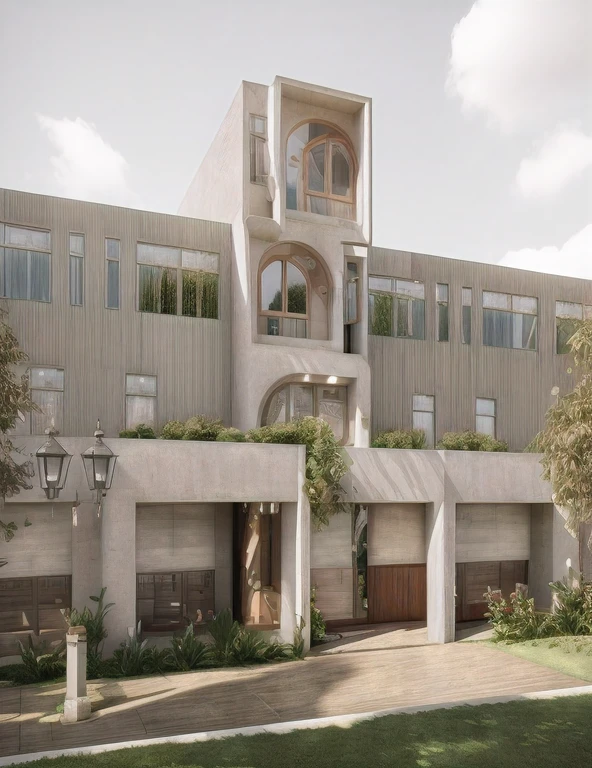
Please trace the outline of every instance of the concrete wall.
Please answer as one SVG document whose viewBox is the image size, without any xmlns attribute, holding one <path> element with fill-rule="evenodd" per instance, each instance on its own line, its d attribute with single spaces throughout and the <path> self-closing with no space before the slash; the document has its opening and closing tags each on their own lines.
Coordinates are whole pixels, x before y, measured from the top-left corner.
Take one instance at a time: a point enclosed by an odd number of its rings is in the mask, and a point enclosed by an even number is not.
<svg viewBox="0 0 592 768">
<path fill-rule="evenodd" d="M 72 549 L 73 602 L 80 607 L 103 586 L 107 587 L 107 599 L 116 603 L 106 622 L 110 634 L 105 647 L 108 653 L 125 638 L 128 628 L 136 625 L 136 507 L 145 504 L 195 504 L 212 503 L 216 504 L 215 567 L 221 571 L 216 577 L 216 587 L 224 597 L 220 607 L 229 601 L 231 590 L 231 574 L 228 566 L 232 543 L 231 502 L 266 501 L 284 502 L 282 522 L 282 624 L 279 636 L 286 642 L 292 642 L 297 616 L 306 616 L 309 597 L 309 505 L 303 494 L 304 446 L 107 439 L 109 446 L 118 456 L 112 488 L 103 503 L 98 536 L 102 556 L 96 561 L 96 542 L 85 528 L 91 517 L 96 518 L 96 507 L 92 504 L 79 455 L 92 444 L 92 438 L 60 438 L 62 445 L 73 456 L 66 488 L 60 495 L 60 504 L 66 509 L 71 506 L 77 491 L 83 503 L 78 509 L 78 520 L 84 523 L 85 534 Z M 51 515 L 51 508 L 34 477 L 34 489 L 20 493 L 13 507 L 16 511 L 43 508 Z M 89 572 L 83 582 L 86 593 L 81 595 L 75 579 L 86 567 Z M 0 542 L 0 557 L 11 559 L 11 543 Z M 40 441 L 30 438 L 23 443 L 25 452 L 35 452 Z M 14 541 L 17 545 L 24 532 L 19 528 Z"/>
<path fill-rule="evenodd" d="M 157 375 L 157 425 L 172 419 L 184 420 L 193 415 L 204 414 L 230 421 L 231 352 L 230 341 L 230 286 L 231 250 L 230 227 L 218 223 L 0 189 L 0 222 L 51 230 L 51 303 L 10 299 L 0 300 L 0 305 L 8 310 L 8 321 L 33 365 L 65 368 L 64 420 L 60 433 L 75 436 L 90 433 L 99 415 L 105 434 L 115 437 L 125 425 L 125 373 Z M 137 272 L 136 251 L 137 241 L 216 252 L 220 254 L 219 320 L 137 312 Z M 84 307 L 69 305 L 69 264 L 68 237 L 70 232 L 85 233 L 84 280 Z M 105 309 L 105 237 L 120 239 L 120 310 Z"/>
<path fill-rule="evenodd" d="M 372 373 L 372 431 L 387 429 L 412 427 L 412 395 L 416 394 L 435 395 L 436 440 L 448 431 L 475 430 L 475 401 L 477 397 L 496 399 L 497 405 L 497 437 L 508 442 L 510 450 L 522 450 L 543 426 L 545 413 L 554 400 L 550 390 L 557 385 L 563 394 L 574 387 L 574 375 L 566 372 L 571 363 L 570 356 L 556 354 L 555 300 L 592 304 L 592 281 L 543 274 L 482 263 L 470 262 L 387 249 L 370 247 L 368 258 L 369 275 L 382 275 L 422 281 L 425 286 L 426 339 L 422 341 L 369 335 L 369 360 Z M 532 351 L 487 347 L 482 344 L 482 290 L 538 297 L 538 350 Z M 449 342 L 436 342 L 436 283 L 449 284 Z M 472 344 L 461 344 L 462 287 L 471 287 L 473 291 Z"/>
</svg>

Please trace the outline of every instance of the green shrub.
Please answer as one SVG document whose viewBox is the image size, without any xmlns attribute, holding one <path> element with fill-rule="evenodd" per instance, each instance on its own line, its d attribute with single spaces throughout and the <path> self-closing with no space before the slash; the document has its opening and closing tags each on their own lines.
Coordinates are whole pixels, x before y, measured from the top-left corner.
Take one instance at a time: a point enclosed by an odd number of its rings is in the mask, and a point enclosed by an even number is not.
<svg viewBox="0 0 592 768">
<path fill-rule="evenodd" d="M 105 618 L 115 603 L 104 603 L 106 590 L 104 586 L 98 596 L 90 596 L 90 600 L 96 603 L 96 609 L 94 614 L 86 605 L 81 612 L 74 608 L 69 611 L 64 611 L 64 616 L 69 626 L 85 626 L 87 635 L 87 679 L 95 679 L 103 675 L 102 644 L 108 634 L 105 625 Z"/>
<path fill-rule="evenodd" d="M 120 430 L 119 437 L 122 438 L 133 439 L 137 439 L 138 437 L 138 433 L 136 429 L 125 429 L 121 431 Z"/>
<path fill-rule="evenodd" d="M 156 437 L 154 430 L 151 426 L 142 423 L 137 425 L 136 430 L 139 439 L 155 439 Z"/>
<path fill-rule="evenodd" d="M 230 427 L 231 428 L 225 428 L 220 431 L 216 438 L 216 441 L 223 442 L 246 442 L 247 438 L 245 433 L 238 429 Z"/>
<path fill-rule="evenodd" d="M 518 642 L 525 640 L 537 639 L 548 636 L 548 630 L 549 614 L 535 611 L 533 598 L 527 598 L 520 593 L 512 593 L 509 601 L 502 599 L 497 599 L 491 592 L 487 592 L 485 596 L 488 603 L 488 612 L 484 615 L 489 618 L 493 628 L 493 634 L 494 640 L 509 642 Z"/>
<path fill-rule="evenodd" d="M 174 420 L 166 423 L 161 430 L 160 438 L 168 440 L 181 440 L 184 436 L 186 428 L 184 423 L 179 421 Z"/>
<path fill-rule="evenodd" d="M 304 489 L 309 501 L 313 523 L 318 530 L 328 523 L 330 517 L 339 512 L 349 510 L 349 506 L 343 502 L 343 492 L 340 482 L 347 470 L 347 455 L 336 439 L 329 425 L 320 418 L 306 417 L 295 421 L 265 426 L 247 432 L 247 440 L 258 443 L 304 444 L 306 448 L 306 476 Z"/>
<path fill-rule="evenodd" d="M 553 595 L 554 608 L 550 620 L 554 635 L 592 635 L 592 583 L 583 580 L 575 581 L 571 578 L 571 584 L 567 581 L 558 581 L 550 584 Z"/>
<path fill-rule="evenodd" d="M 186 440 L 207 441 L 215 441 L 219 434 L 224 428 L 221 420 L 217 419 L 213 419 L 205 416 L 196 416 L 187 420 L 185 424 L 185 431 L 182 439 Z"/>
<path fill-rule="evenodd" d="M 326 628 L 324 620 L 320 610 L 316 606 L 316 588 L 311 588 L 311 642 L 323 640 L 326 634 Z"/>
<path fill-rule="evenodd" d="M 208 630 L 213 640 L 213 646 L 212 651 L 215 661 L 222 664 L 229 664 L 232 660 L 233 647 L 240 633 L 241 629 L 239 623 L 233 620 L 230 609 L 225 609 L 216 616 L 208 625 Z"/>
<path fill-rule="evenodd" d="M 65 641 L 52 651 L 48 651 L 46 644 L 34 645 L 30 635 L 27 648 L 19 641 L 21 659 L 22 663 L 15 666 L 12 679 L 15 684 L 21 685 L 50 680 L 64 676 L 66 672 L 66 661 L 64 657 Z"/>
<path fill-rule="evenodd" d="M 293 658 L 292 645 L 285 645 L 275 642 L 268 642 L 257 632 L 242 627 L 238 622 L 233 620 L 230 609 L 225 609 L 212 620 L 208 626 L 209 632 L 213 640 L 212 654 L 215 661 L 224 665 L 240 665 L 256 663 L 265 663 L 270 661 Z"/>
<path fill-rule="evenodd" d="M 491 436 L 472 431 L 466 431 L 462 432 L 451 432 L 445 433 L 436 447 L 443 450 L 503 452 L 508 451 L 508 446 L 505 442 L 497 440 Z"/>
<path fill-rule="evenodd" d="M 105 671 L 105 675 L 109 677 L 125 677 L 141 675 L 155 671 L 155 656 L 154 651 L 158 649 L 148 648 L 148 640 L 140 640 L 140 624 L 138 624 L 137 632 L 132 637 L 121 643 L 119 648 L 115 650 L 112 658 L 108 660 Z"/>
<path fill-rule="evenodd" d="M 377 448 L 402 449 L 422 449 L 425 445 L 425 434 L 422 430 L 413 429 L 409 430 L 395 430 L 385 431 L 378 434 L 372 443 L 372 447 Z"/>
<path fill-rule="evenodd" d="M 163 658 L 164 665 L 167 669 L 177 671 L 188 671 L 197 669 L 211 664 L 212 654 L 209 648 L 202 642 L 196 638 L 194 631 L 193 624 L 189 624 L 185 631 L 182 635 L 171 638 L 171 646 L 164 651 Z"/>
</svg>

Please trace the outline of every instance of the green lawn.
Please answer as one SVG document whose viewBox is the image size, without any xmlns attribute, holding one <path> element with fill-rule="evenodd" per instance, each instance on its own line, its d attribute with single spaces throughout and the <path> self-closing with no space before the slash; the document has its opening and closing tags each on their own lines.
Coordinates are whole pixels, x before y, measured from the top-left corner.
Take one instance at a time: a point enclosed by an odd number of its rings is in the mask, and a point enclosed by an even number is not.
<svg viewBox="0 0 592 768">
<path fill-rule="evenodd" d="M 592 739 L 589 732 L 592 715 L 592 694 L 544 701 L 522 701 L 384 717 L 343 729 L 334 727 L 276 735 L 268 734 L 201 743 L 129 749 L 95 756 L 47 759 L 28 764 L 40 768 L 243 768 L 411 768 L 576 768 L 592 765 Z"/>
<path fill-rule="evenodd" d="M 592 637 L 588 636 L 578 637 L 560 637 L 506 644 L 500 642 L 486 641 L 489 646 L 524 659 L 546 666 L 568 675 L 588 681 L 592 681 Z"/>
</svg>

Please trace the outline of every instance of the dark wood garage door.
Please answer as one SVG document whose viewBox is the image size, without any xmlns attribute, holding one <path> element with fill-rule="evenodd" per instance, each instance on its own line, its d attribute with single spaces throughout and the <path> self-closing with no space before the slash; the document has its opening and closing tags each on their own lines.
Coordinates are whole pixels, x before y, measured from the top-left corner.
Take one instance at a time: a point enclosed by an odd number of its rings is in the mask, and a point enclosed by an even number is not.
<svg viewBox="0 0 592 768">
<path fill-rule="evenodd" d="M 483 619 L 487 609 L 487 604 L 483 597 L 488 588 L 494 590 L 501 589 L 503 597 L 507 599 L 515 589 L 517 583 L 527 584 L 528 572 L 528 561 L 499 561 L 468 563 L 456 563 L 456 621 L 473 621 Z"/>
<path fill-rule="evenodd" d="M 421 563 L 416 565 L 384 565 L 368 567 L 368 621 L 371 623 L 426 620 L 427 611 L 427 596 L 426 565 Z"/>
</svg>

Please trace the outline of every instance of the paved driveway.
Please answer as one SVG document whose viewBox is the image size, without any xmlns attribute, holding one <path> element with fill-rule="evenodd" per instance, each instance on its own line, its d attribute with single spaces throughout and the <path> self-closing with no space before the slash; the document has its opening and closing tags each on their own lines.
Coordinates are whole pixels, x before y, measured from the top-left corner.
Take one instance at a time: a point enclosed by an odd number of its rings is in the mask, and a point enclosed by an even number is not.
<svg viewBox="0 0 592 768">
<path fill-rule="evenodd" d="M 460 700 L 582 685 L 581 681 L 479 644 L 417 645 L 399 642 L 399 647 L 371 650 L 360 648 L 354 652 L 311 655 L 306 660 L 256 668 L 215 670 L 138 679 L 95 681 L 89 685 L 94 712 L 89 721 L 72 725 L 61 725 L 54 708 L 64 699 L 65 685 L 0 689 L 0 754 L 5 755 L 178 734 L 385 709 L 400 706 Z"/>
</svg>

